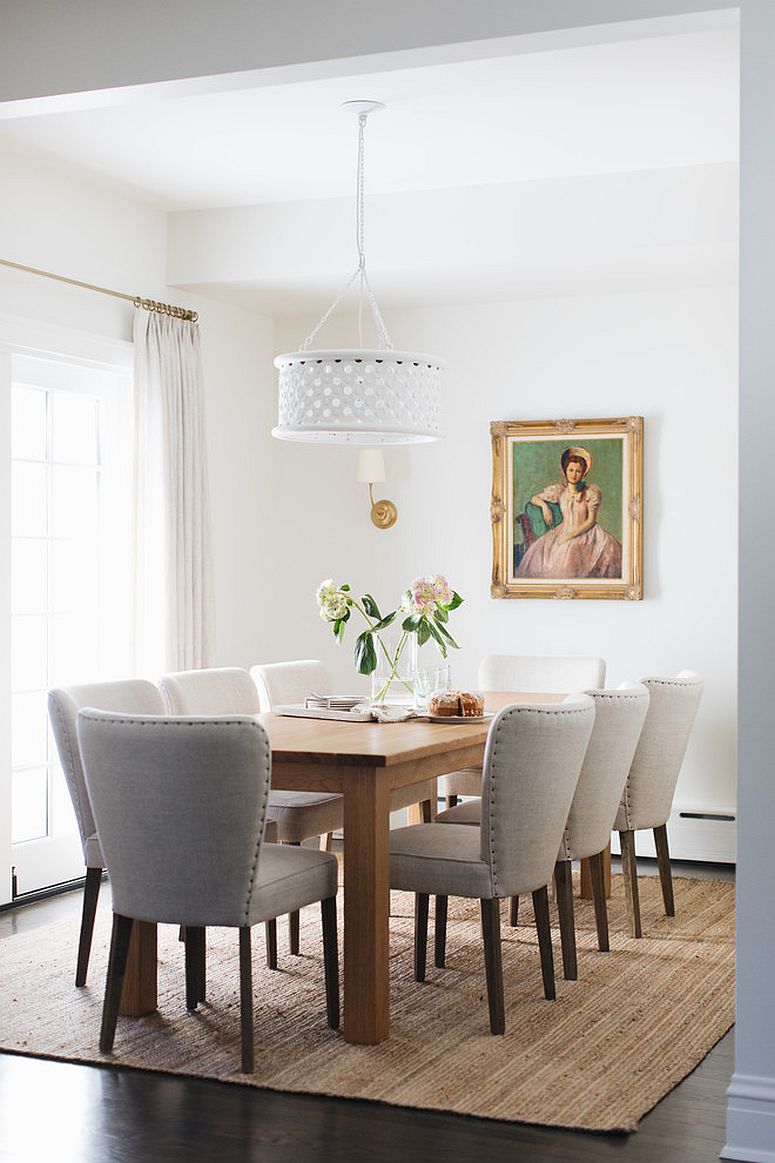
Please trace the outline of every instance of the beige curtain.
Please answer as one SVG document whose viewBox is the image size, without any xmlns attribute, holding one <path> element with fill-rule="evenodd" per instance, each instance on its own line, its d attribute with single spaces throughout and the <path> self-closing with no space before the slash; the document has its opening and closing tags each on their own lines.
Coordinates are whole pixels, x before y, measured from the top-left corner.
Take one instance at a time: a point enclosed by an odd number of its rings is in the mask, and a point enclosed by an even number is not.
<svg viewBox="0 0 775 1163">
<path fill-rule="evenodd" d="M 134 476 L 134 626 L 137 673 L 155 679 L 164 671 L 200 668 L 210 664 L 213 629 L 213 613 L 209 505 L 199 324 L 137 309 L 134 324 L 135 365 Z"/>
</svg>

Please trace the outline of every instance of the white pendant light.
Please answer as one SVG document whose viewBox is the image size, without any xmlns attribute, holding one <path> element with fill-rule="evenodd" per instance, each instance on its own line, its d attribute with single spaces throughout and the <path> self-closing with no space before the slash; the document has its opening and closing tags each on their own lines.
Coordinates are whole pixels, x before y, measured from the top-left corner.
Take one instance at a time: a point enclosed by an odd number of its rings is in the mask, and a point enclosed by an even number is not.
<svg viewBox="0 0 775 1163">
<path fill-rule="evenodd" d="M 364 202 L 365 198 L 364 133 L 368 115 L 385 107 L 376 101 L 351 101 L 343 106 L 358 114 L 357 267 L 347 284 L 297 351 L 279 355 L 274 362 L 279 371 L 279 420 L 271 434 L 282 440 L 365 445 L 422 443 L 439 439 L 440 386 L 444 362 L 429 354 L 394 350 L 367 276 L 364 240 Z M 358 346 L 344 349 L 311 349 L 310 345 L 355 281 L 359 282 Z M 369 303 L 377 334 L 378 348 L 364 348 L 362 338 L 363 300 Z"/>
</svg>

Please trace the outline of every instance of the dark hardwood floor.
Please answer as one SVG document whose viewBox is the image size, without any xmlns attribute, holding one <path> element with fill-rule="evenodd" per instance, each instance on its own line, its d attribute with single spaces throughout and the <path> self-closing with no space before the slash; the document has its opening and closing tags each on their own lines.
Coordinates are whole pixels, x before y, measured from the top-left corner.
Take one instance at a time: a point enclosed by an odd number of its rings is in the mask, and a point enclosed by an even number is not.
<svg viewBox="0 0 775 1163">
<path fill-rule="evenodd" d="M 689 1077 L 644 1118 L 637 1133 L 627 1136 L 598 1135 L 503 1123 L 448 1114 L 413 1111 L 372 1103 L 258 1091 L 252 1088 L 130 1070 L 74 1065 L 0 1053 L 0 1159 L 3 1163 L 51 1160 L 61 1163 L 164 1163 L 175 1160 L 274 1161 L 281 1163 L 325 1163 L 329 1160 L 417 1163 L 436 1160 L 455 1163 L 471 1160 L 580 1163 L 618 1159 L 628 1163 L 712 1163 L 724 1144 L 724 1093 L 733 1069 L 733 1033 L 728 1034 Z M 0 913 L 0 937 L 53 922 L 80 909 L 80 892 Z M 733 878 L 732 870 L 715 866 L 677 865 L 676 874 Z M 656 871 L 653 862 L 638 863 L 644 874 Z"/>
</svg>

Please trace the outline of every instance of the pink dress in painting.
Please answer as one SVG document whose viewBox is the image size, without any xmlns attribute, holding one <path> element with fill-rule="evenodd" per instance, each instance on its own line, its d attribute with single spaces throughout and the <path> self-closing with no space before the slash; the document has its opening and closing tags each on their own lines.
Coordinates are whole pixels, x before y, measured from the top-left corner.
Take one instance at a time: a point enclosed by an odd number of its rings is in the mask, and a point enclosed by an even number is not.
<svg viewBox="0 0 775 1163">
<path fill-rule="evenodd" d="M 597 516 L 602 496 L 600 488 L 592 484 L 576 492 L 563 483 L 547 487 L 539 496 L 545 501 L 559 504 L 563 519 L 561 523 L 541 536 L 528 548 L 517 570 L 517 577 L 537 579 L 586 579 L 591 578 L 620 579 L 622 575 L 622 549 L 619 541 L 595 522 L 583 533 L 566 539 L 567 534 L 575 527 L 583 525 L 591 515 Z"/>
</svg>

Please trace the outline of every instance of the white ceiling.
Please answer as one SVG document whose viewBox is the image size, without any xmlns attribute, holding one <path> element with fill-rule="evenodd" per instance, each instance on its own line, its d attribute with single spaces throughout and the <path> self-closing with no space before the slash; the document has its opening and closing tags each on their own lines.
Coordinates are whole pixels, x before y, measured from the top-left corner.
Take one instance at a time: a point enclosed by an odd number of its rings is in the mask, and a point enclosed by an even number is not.
<svg viewBox="0 0 775 1163">
<path fill-rule="evenodd" d="M 200 209 L 345 196 L 354 191 L 355 121 L 338 106 L 347 99 L 370 98 L 386 102 L 389 108 L 370 120 L 367 145 L 368 187 L 373 193 L 435 189 L 736 161 L 738 148 L 737 28 L 723 25 L 709 30 L 514 56 L 170 99 L 153 104 L 93 109 L 7 120 L 0 123 L 0 141 L 55 156 L 170 210 Z"/>
</svg>

